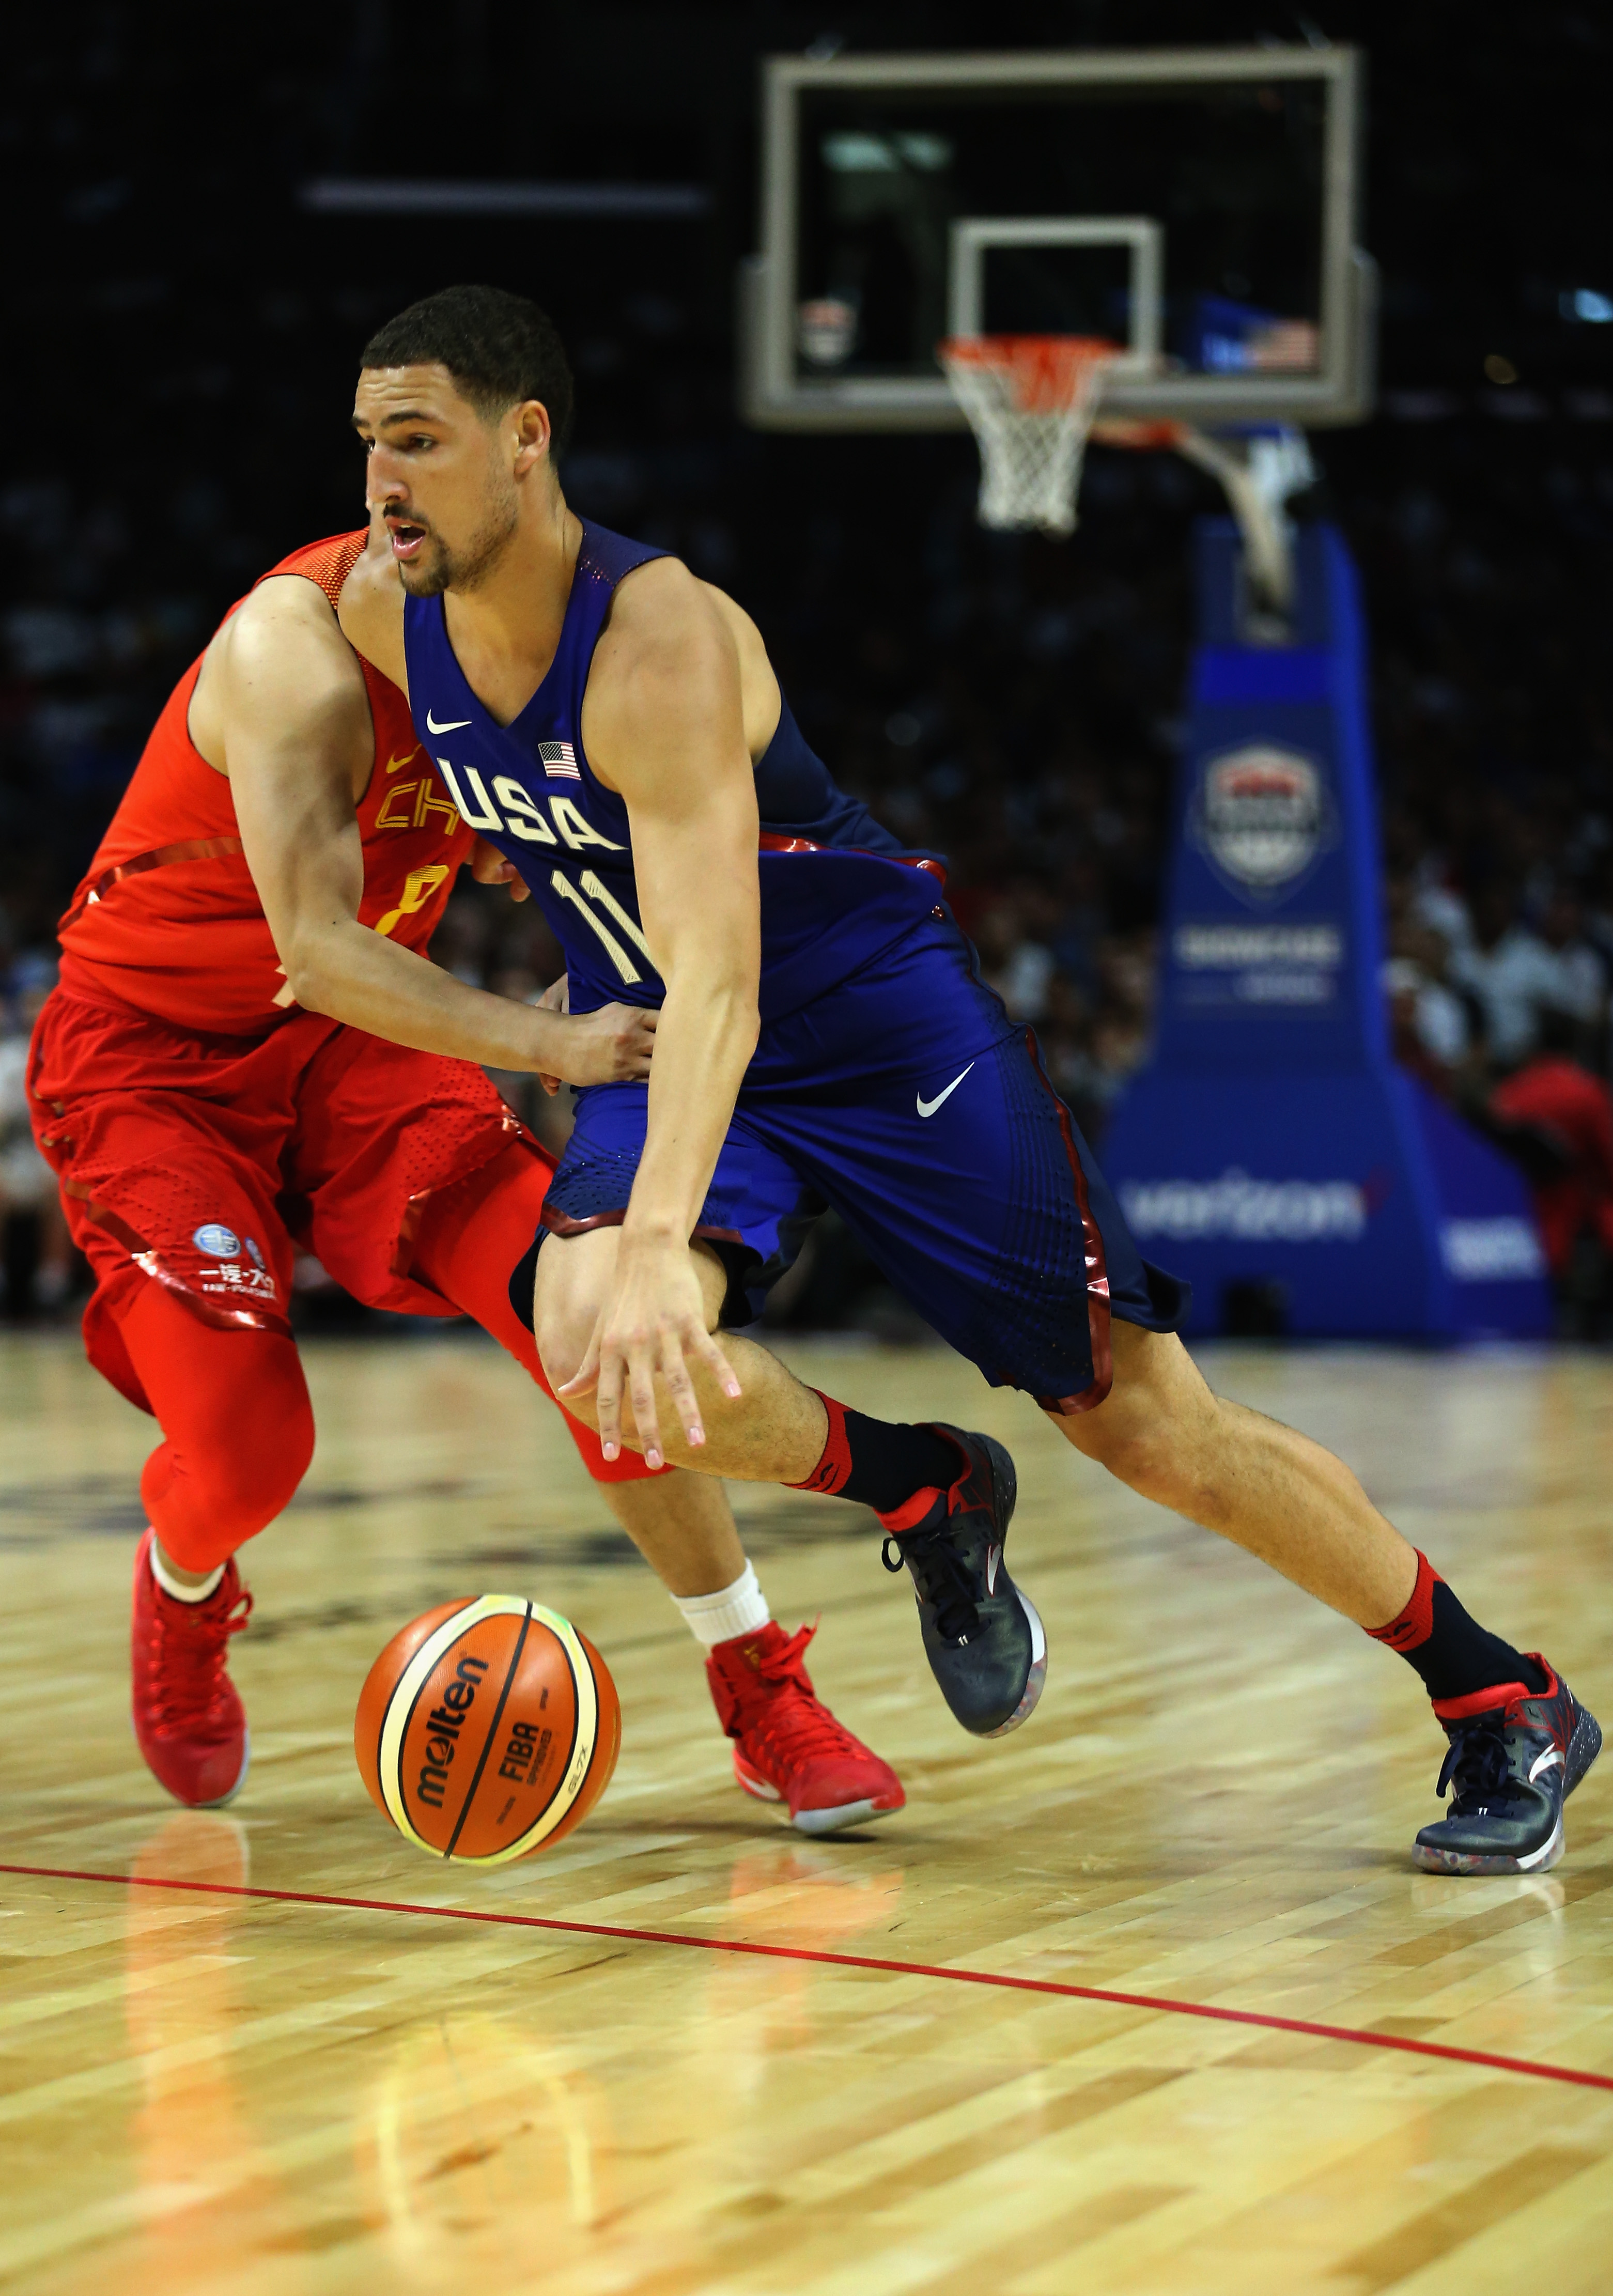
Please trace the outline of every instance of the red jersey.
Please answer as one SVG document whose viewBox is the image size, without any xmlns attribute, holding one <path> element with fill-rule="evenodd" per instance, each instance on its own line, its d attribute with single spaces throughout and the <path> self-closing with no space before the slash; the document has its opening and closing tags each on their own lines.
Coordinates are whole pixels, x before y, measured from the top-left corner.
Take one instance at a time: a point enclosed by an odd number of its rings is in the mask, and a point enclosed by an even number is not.
<svg viewBox="0 0 1613 2296">
<path fill-rule="evenodd" d="M 60 926 L 62 988 L 90 1002 L 129 1007 L 182 1027 L 225 1035 L 263 1037 L 294 1004 L 242 849 L 228 778 L 208 763 L 189 738 L 187 712 L 202 663 L 200 657 L 181 679 L 152 731 L 120 805 Z M 415 950 L 425 950 L 461 864 L 468 858 L 473 835 L 436 783 L 401 691 L 360 657 L 374 730 L 372 774 L 357 808 L 365 878 L 358 921 Z M 269 574 L 301 576 L 316 583 L 333 604 L 366 542 L 364 529 L 305 546 L 282 561 Z"/>
</svg>

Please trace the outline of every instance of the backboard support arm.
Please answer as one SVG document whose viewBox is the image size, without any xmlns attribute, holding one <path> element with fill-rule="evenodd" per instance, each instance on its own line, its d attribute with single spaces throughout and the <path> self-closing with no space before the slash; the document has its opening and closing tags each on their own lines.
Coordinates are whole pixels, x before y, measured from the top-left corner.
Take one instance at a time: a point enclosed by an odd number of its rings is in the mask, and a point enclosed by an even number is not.
<svg viewBox="0 0 1613 2296">
<path fill-rule="evenodd" d="M 1189 425 L 1182 425 L 1174 444 L 1183 456 L 1216 479 L 1223 488 L 1242 538 L 1245 573 L 1252 611 L 1285 625 L 1291 611 L 1295 587 L 1292 524 L 1285 509 L 1290 497 L 1314 483 L 1316 473 L 1303 431 L 1288 428 L 1240 439 L 1216 437 Z"/>
</svg>

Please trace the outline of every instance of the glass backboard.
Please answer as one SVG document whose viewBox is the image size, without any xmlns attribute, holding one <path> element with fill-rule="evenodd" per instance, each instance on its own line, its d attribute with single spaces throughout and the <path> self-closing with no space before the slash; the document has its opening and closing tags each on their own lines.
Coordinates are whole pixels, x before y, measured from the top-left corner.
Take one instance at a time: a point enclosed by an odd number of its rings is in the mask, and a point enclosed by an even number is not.
<svg viewBox="0 0 1613 2296">
<path fill-rule="evenodd" d="M 1105 394 L 1105 412 L 1212 426 L 1249 422 L 1316 425 L 1359 421 L 1371 410 L 1373 266 L 1355 246 L 1359 58 L 1347 47 L 771 58 L 765 69 L 762 250 L 744 272 L 742 390 L 748 419 L 766 428 L 943 428 L 961 422 L 935 354 L 948 333 L 976 332 L 1104 335 L 1125 348 Z"/>
</svg>

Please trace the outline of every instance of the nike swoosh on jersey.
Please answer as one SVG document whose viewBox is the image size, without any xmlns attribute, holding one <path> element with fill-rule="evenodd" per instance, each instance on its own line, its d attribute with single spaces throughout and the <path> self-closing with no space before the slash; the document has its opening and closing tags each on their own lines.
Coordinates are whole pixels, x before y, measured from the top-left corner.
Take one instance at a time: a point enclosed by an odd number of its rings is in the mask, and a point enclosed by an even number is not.
<svg viewBox="0 0 1613 2296">
<path fill-rule="evenodd" d="M 411 762 L 420 752 L 420 745 L 416 744 L 414 748 L 409 752 L 389 758 L 384 769 L 389 776 Z"/>
<path fill-rule="evenodd" d="M 921 1095 L 916 1096 L 917 1113 L 922 1119 L 931 1117 L 964 1079 L 976 1063 L 972 1061 L 969 1066 L 932 1100 L 927 1103 Z"/>
<path fill-rule="evenodd" d="M 428 708 L 427 718 L 428 731 L 434 735 L 440 735 L 451 731 L 462 729 L 470 726 L 471 720 L 450 721 L 440 724 L 436 722 Z"/>
</svg>

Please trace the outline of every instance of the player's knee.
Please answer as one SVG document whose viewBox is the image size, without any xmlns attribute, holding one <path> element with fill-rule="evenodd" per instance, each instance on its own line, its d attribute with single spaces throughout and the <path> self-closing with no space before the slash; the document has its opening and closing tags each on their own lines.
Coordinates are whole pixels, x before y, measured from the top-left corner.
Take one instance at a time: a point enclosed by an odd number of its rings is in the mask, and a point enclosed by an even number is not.
<svg viewBox="0 0 1613 2296">
<path fill-rule="evenodd" d="M 1078 1418 L 1059 1420 L 1060 1430 L 1077 1448 L 1141 1495 L 1169 1501 L 1179 1480 L 1179 1466 L 1168 1428 L 1127 1411 L 1109 1418 L 1107 1406 Z"/>
<path fill-rule="evenodd" d="M 1056 1419 L 1071 1445 L 1141 1494 L 1183 1511 L 1190 1511 L 1205 1413 L 1214 1414 L 1213 1398 L 1175 1335 L 1148 1332 L 1118 1320 L 1111 1325 L 1112 1382 L 1104 1402 L 1088 1412 Z"/>
<path fill-rule="evenodd" d="M 228 1445 L 217 1445 L 201 1465 L 198 1480 L 221 1522 L 228 1521 L 241 1540 L 253 1536 L 278 1516 L 291 1501 L 310 1465 L 315 1443 L 312 1410 L 304 1398 L 300 1410 L 281 1411 L 233 1429 Z"/>
<path fill-rule="evenodd" d="M 551 1388 L 557 1390 L 574 1376 L 585 1362 L 614 1266 L 617 1232 L 608 1228 L 577 1238 L 548 1239 L 537 1256 L 534 1290 L 533 1326 L 540 1363 Z M 591 1422 L 593 1411 L 583 1407 L 583 1398 L 567 1398 L 567 1406 Z"/>
<path fill-rule="evenodd" d="M 289 1407 L 241 1412 L 232 1422 L 193 1426 L 162 1444 L 148 1461 L 142 1480 L 142 1496 L 168 1555 L 184 1569 L 210 1570 L 272 1522 L 289 1505 L 311 1462 L 315 1439 L 313 1415 L 305 1394 Z"/>
<path fill-rule="evenodd" d="M 552 1390 L 556 1390 L 576 1375 L 585 1358 L 597 1316 L 596 1303 L 555 1286 L 546 1291 L 540 1282 L 535 1300 L 534 1328 L 540 1363 Z M 567 1406 L 590 1421 L 592 1411 L 585 1406 L 590 1398 L 567 1398 Z"/>
</svg>

